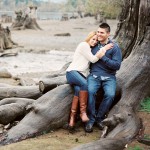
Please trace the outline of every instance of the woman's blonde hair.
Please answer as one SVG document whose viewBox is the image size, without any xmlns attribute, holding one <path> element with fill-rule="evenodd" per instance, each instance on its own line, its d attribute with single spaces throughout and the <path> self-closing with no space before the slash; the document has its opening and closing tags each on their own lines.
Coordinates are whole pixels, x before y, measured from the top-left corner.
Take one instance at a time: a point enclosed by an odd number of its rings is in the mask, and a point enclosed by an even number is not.
<svg viewBox="0 0 150 150">
<path fill-rule="evenodd" d="M 89 33 L 85 40 L 87 43 L 88 43 L 93 36 L 96 35 L 96 31 L 93 31 Z"/>
</svg>

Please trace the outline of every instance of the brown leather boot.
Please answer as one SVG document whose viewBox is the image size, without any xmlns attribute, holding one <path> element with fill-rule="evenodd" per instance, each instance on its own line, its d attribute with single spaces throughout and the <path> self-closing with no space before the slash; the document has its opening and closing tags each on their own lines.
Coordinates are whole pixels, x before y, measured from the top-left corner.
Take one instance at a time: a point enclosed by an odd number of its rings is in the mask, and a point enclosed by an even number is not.
<svg viewBox="0 0 150 150">
<path fill-rule="evenodd" d="M 79 97 L 78 96 L 74 96 L 73 99 L 72 103 L 70 116 L 69 127 L 72 127 L 70 128 L 74 127 L 75 123 L 76 114 L 77 114 L 78 105 Z"/>
<path fill-rule="evenodd" d="M 80 116 L 83 122 L 85 122 L 89 121 L 89 118 L 87 117 L 86 110 L 87 106 L 88 92 L 86 91 L 80 91 L 79 95 L 80 109 Z"/>
</svg>

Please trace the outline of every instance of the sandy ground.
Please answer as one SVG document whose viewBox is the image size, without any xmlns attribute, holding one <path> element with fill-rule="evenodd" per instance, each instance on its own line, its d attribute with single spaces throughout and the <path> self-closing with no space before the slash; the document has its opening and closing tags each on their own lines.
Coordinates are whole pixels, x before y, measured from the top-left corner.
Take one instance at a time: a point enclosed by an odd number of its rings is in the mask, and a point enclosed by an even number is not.
<svg viewBox="0 0 150 150">
<path fill-rule="evenodd" d="M 41 30 L 36 31 L 34 30 L 14 31 L 12 32 L 12 36 L 13 40 L 24 46 L 24 49 L 38 50 L 42 51 L 51 50 L 59 50 L 74 51 L 77 45 L 80 42 L 84 40 L 88 33 L 97 29 L 99 24 L 96 24 L 94 18 L 89 17 L 91 18 L 77 19 L 73 19 L 68 21 L 50 20 L 42 20 L 37 21 L 40 26 L 43 30 L 39 31 Z M 108 20 L 108 22 L 111 26 L 112 27 L 112 31 L 111 35 L 114 35 L 115 30 L 117 21 L 115 20 Z M 58 34 L 61 33 L 69 33 L 72 35 L 70 36 L 63 37 L 59 36 L 55 36 L 53 35 Z"/>
<path fill-rule="evenodd" d="M 16 31 L 12 31 L 12 37 L 13 41 L 17 42 L 21 47 L 14 49 L 10 51 L 22 52 L 43 53 L 54 50 L 63 51 L 69 52 L 69 51 L 73 52 L 76 48 L 77 44 L 84 40 L 87 34 L 91 31 L 96 30 L 98 26 L 95 22 L 94 18 L 86 18 L 82 19 L 78 19 L 66 21 L 50 20 L 48 21 L 45 20 L 37 21 L 40 26 L 43 30 L 30 30 Z M 101 132 L 95 127 L 93 133 L 89 134 L 84 132 L 82 125 L 78 128 L 77 133 L 71 134 L 66 130 L 62 129 L 55 130 L 49 133 L 32 139 L 28 139 L 24 141 L 6 146 L 0 148 L 0 150 L 37 150 L 41 149 L 46 150 L 64 150 L 69 149 L 77 145 L 90 142 L 90 141 L 99 140 Z M 149 125 L 150 115 L 147 113 L 139 113 L 144 120 L 144 124 L 146 128 L 145 133 L 150 134 L 150 123 Z M 113 36 L 115 32 L 117 21 L 115 20 L 107 20 L 112 29 L 111 36 Z M 27 77 L 40 77 L 44 73 L 32 73 L 28 72 L 30 73 L 25 73 L 20 76 Z M 11 79 L 7 79 L 1 78 L 0 82 L 13 84 L 14 85 L 19 84 L 15 80 Z M 138 145 L 145 150 L 149 149 L 148 147 L 135 141 L 128 146 L 131 147 L 135 145 Z M 58 37 L 53 35 L 58 33 L 70 33 L 72 36 L 63 37 Z M 10 24 L 4 24 L 4 26 L 10 26 Z"/>
</svg>

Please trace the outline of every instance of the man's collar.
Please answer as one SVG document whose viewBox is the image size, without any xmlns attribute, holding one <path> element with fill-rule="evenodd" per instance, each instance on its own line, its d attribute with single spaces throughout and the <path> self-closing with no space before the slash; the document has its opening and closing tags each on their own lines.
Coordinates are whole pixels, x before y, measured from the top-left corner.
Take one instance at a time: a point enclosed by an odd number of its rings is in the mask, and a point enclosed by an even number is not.
<svg viewBox="0 0 150 150">
<path fill-rule="evenodd" d="M 99 42 L 101 41 L 97 42 L 102 45 L 105 45 L 109 43 L 110 39 L 109 38 L 102 44 Z"/>
</svg>

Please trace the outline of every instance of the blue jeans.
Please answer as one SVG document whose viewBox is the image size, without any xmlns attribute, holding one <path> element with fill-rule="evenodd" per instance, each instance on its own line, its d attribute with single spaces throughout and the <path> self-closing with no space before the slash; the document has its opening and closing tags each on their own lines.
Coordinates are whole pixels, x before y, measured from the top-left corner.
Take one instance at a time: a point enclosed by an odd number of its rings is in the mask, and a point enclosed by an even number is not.
<svg viewBox="0 0 150 150">
<path fill-rule="evenodd" d="M 74 71 L 70 71 L 66 72 L 66 74 L 67 82 L 71 85 L 73 85 L 75 93 L 74 94 L 75 96 L 79 96 L 79 92 L 80 90 L 87 91 L 88 88 L 87 83 L 86 77 L 77 71 L 73 70 Z"/>
<path fill-rule="evenodd" d="M 116 78 L 104 78 L 104 79 L 100 77 L 92 77 L 94 76 L 90 74 L 88 77 L 88 91 L 89 95 L 88 104 L 88 115 L 89 119 L 90 119 L 88 123 L 89 123 L 93 125 L 96 122 L 94 121 L 101 122 L 103 120 L 106 113 L 109 109 L 112 104 L 113 101 L 115 96 L 116 88 Z M 96 113 L 95 106 L 96 94 L 100 87 L 102 87 L 104 91 L 104 96 L 102 101 L 98 109 L 97 114 Z"/>
</svg>

